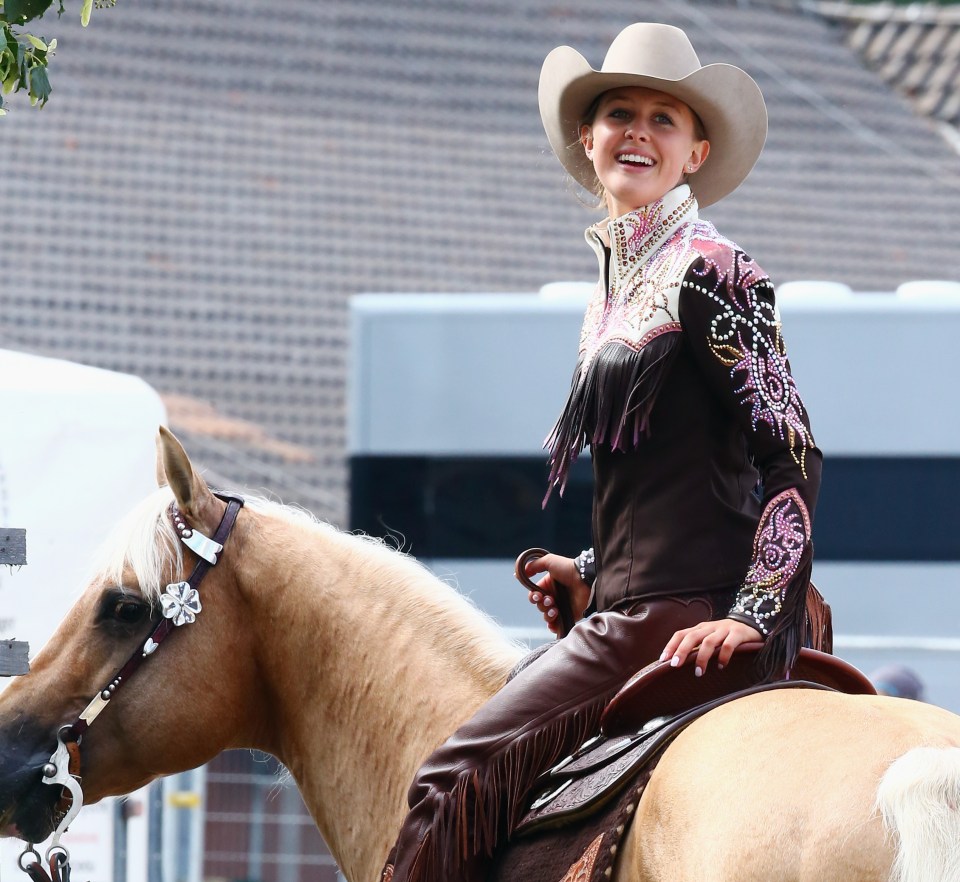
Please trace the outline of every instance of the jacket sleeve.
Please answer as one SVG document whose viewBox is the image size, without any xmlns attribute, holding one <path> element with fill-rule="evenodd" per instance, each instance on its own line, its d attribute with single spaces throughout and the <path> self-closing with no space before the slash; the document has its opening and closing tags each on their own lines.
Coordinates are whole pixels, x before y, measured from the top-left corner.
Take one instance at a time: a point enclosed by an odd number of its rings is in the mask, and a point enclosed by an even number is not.
<svg viewBox="0 0 960 882">
<path fill-rule="evenodd" d="M 727 245 L 711 243 L 685 274 L 680 300 L 680 320 L 694 356 L 710 384 L 738 422 L 744 434 L 751 457 L 760 474 L 762 490 L 761 514 L 754 540 L 752 560 L 729 616 L 757 628 L 767 642 L 761 662 L 767 670 L 792 665 L 806 636 L 805 607 L 812 563 L 811 525 L 820 485 L 822 456 L 813 439 L 808 416 L 792 376 L 781 333 L 781 325 L 770 280 L 746 254 Z"/>
</svg>

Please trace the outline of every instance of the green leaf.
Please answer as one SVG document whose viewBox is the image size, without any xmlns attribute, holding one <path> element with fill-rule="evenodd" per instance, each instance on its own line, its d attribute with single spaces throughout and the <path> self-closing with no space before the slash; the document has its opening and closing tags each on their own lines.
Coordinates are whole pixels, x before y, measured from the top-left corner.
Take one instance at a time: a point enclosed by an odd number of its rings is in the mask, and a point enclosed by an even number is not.
<svg viewBox="0 0 960 882">
<path fill-rule="evenodd" d="M 38 66 L 33 68 L 31 72 L 30 87 L 31 103 L 39 102 L 41 106 L 46 103 L 52 90 L 49 81 L 46 69 Z"/>
<path fill-rule="evenodd" d="M 35 48 L 44 52 L 48 52 L 48 45 L 41 39 L 31 34 L 24 34 L 24 36 Z"/>
<path fill-rule="evenodd" d="M 29 21 L 42 15 L 51 6 L 52 0 L 5 0 L 4 9 L 4 16 L 8 22 L 21 23 Z"/>
<path fill-rule="evenodd" d="M 81 23 L 83 27 L 86 27 L 89 23 L 91 13 L 93 5 L 93 0 L 84 0 L 83 6 L 81 12 Z"/>
</svg>

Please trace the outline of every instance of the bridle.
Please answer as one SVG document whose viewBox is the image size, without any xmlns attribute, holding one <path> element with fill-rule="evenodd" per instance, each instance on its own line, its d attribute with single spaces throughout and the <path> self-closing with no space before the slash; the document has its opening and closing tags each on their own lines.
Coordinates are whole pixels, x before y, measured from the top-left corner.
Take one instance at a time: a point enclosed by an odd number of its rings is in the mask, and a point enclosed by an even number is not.
<svg viewBox="0 0 960 882">
<path fill-rule="evenodd" d="M 243 498 L 215 492 L 216 497 L 228 504 L 214 535 L 209 538 L 186 523 L 175 502 L 167 509 L 178 538 L 199 558 L 187 580 L 168 584 L 160 596 L 162 618 L 145 641 L 130 657 L 104 689 L 100 690 L 73 722 L 60 728 L 57 734 L 57 748 L 42 769 L 42 783 L 62 787 L 65 792 L 60 805 L 69 804 L 53 835 L 51 844 L 45 854 L 49 875 L 40 862 L 40 856 L 33 844 L 28 844 L 19 857 L 19 866 L 35 882 L 69 882 L 69 852 L 59 841 L 83 806 L 82 790 L 79 782 L 80 760 L 80 744 L 83 736 L 117 693 L 156 651 L 164 640 L 178 627 L 193 623 L 201 610 L 199 587 L 206 574 L 216 563 L 244 503 Z"/>
</svg>

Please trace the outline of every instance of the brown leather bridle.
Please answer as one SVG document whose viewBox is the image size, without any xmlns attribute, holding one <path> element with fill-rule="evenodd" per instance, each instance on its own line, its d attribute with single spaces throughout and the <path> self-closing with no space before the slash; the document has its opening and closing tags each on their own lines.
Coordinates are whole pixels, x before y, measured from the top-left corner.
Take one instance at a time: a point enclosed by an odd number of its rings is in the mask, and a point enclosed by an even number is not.
<svg viewBox="0 0 960 882">
<path fill-rule="evenodd" d="M 57 827 L 45 856 L 50 869 L 49 876 L 40 862 L 40 856 L 31 842 L 20 855 L 19 866 L 35 882 L 69 882 L 69 852 L 59 841 L 83 806 L 82 792 L 79 781 L 81 739 L 94 721 L 118 692 L 153 654 L 164 640 L 179 626 L 192 623 L 201 609 L 198 589 L 207 572 L 215 565 L 244 503 L 242 498 L 228 494 L 214 493 L 228 505 L 212 538 L 208 537 L 186 524 L 175 502 L 167 510 L 180 540 L 197 555 L 198 560 L 187 580 L 167 585 L 161 597 L 163 617 L 142 645 L 130 657 L 105 688 L 99 692 L 73 722 L 60 728 L 57 734 L 57 748 L 42 769 L 42 782 L 65 789 L 58 808 L 64 815 Z"/>
</svg>

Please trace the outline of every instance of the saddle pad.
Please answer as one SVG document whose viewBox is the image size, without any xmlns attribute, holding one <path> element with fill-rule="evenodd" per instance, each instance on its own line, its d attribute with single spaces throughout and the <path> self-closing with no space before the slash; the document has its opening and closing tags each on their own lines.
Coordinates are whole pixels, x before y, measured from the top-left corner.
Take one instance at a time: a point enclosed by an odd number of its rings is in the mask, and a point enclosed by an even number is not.
<svg viewBox="0 0 960 882">
<path fill-rule="evenodd" d="M 650 765 L 638 773 L 617 799 L 613 800 L 582 824 L 574 828 L 544 829 L 532 835 L 513 840 L 498 851 L 487 878 L 489 882 L 607 882 L 612 876 L 616 858 L 654 766 Z"/>
</svg>

